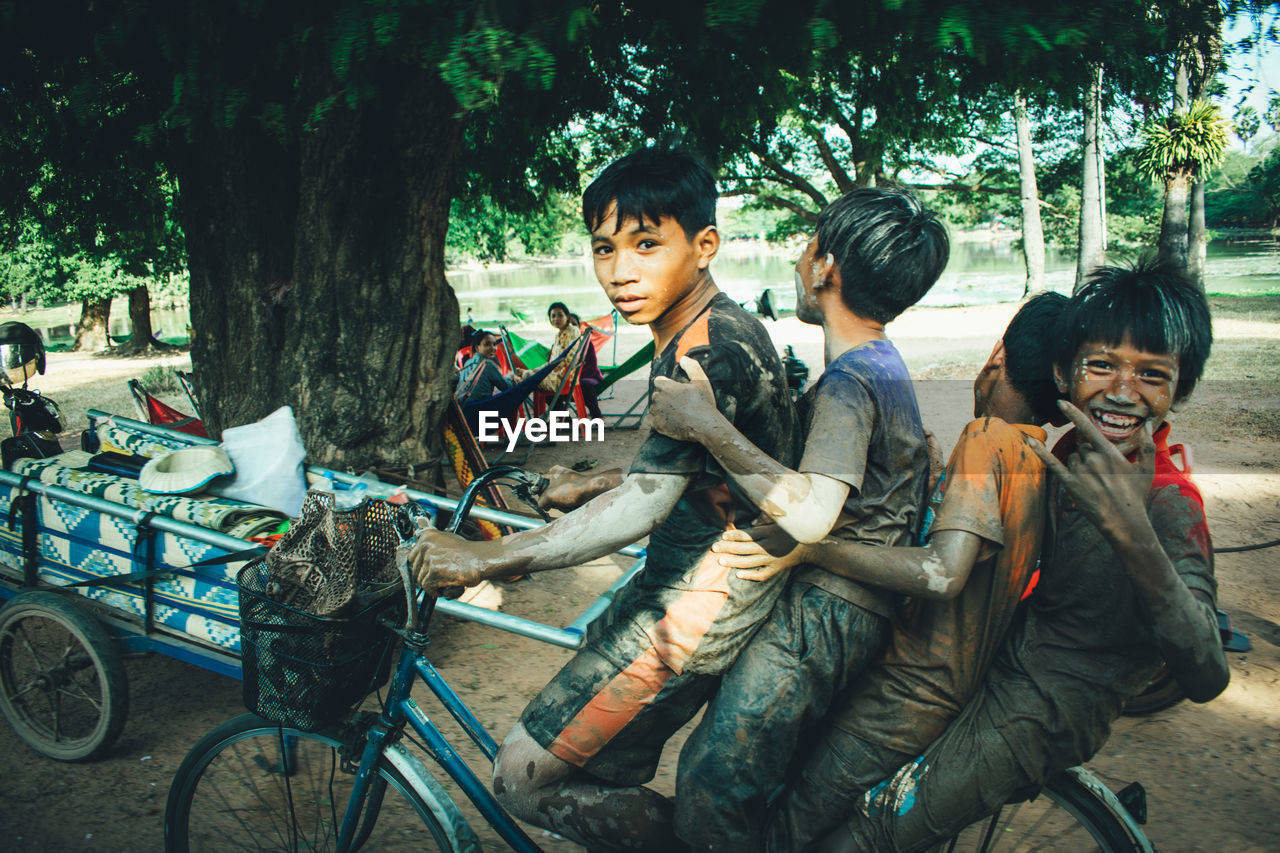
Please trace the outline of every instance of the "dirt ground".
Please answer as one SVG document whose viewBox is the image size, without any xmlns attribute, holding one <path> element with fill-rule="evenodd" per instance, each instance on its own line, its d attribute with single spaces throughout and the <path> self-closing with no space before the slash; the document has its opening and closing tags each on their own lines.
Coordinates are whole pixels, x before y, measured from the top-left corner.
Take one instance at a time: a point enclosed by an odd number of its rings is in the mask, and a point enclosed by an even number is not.
<svg viewBox="0 0 1280 853">
<path fill-rule="evenodd" d="M 1280 847 L 1280 547 L 1219 556 L 1220 605 L 1254 643 L 1251 653 L 1229 655 L 1233 682 L 1222 696 L 1202 707 L 1186 703 L 1145 718 L 1122 719 L 1103 752 L 1089 766 L 1115 790 L 1137 779 L 1147 790 L 1150 819 L 1145 830 L 1160 851 L 1267 851 Z M 127 661 L 132 709 L 124 732 L 110 756 L 90 764 L 60 764 L 29 751 L 6 726 L 0 726 L 0 777 L 6 780 L 0 850 L 156 851 L 162 849 L 162 812 L 172 774 L 193 742 L 214 725 L 241 712 L 239 683 L 163 657 L 143 656 Z M 1280 298 L 1214 300 L 1216 342 L 1206 378 L 1190 403 L 1173 417 L 1176 438 L 1195 447 L 1196 477 L 1205 494 L 1214 540 L 1220 548 L 1280 538 Z M 888 329 L 916 376 L 924 419 L 945 444 L 959 433 L 971 410 L 969 381 L 1016 306 L 996 305 L 976 309 L 914 309 Z M 569 652 L 470 623 L 442 619 L 435 627 L 431 659 L 498 738 L 508 730 L 527 701 L 569 656 Z M 117 359 L 62 354 L 51 357 L 49 373 L 34 384 L 61 404 L 71 434 L 83 427 L 83 411 L 91 407 L 127 414 L 133 412 L 123 382 L 158 362 L 185 364 L 181 354 L 167 359 Z M 501 587 L 504 611 L 553 624 L 567 624 L 622 572 L 628 560 L 615 557 Z M 603 443 L 539 447 L 527 467 L 592 460 L 598 468 L 627 463 L 643 432 L 616 431 Z M 792 319 L 768 325 L 778 345 L 792 344 L 817 376 L 821 366 L 820 338 Z M 668 794 L 681 735 L 670 746 L 654 786 Z M 550 851 L 578 848 L 533 829 L 532 836 Z M 495 836 L 482 833 L 488 849 L 504 849 Z M 179 408 L 188 408 L 180 394 L 161 395 Z M 478 768 L 485 765 L 473 749 L 462 754 Z M 643 333 L 636 329 L 626 341 L 638 347 Z"/>
</svg>

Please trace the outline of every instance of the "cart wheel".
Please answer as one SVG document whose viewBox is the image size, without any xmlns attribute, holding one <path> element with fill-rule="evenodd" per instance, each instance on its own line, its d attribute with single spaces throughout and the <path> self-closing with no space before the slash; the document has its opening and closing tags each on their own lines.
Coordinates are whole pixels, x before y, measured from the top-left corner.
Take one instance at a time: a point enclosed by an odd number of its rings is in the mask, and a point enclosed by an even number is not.
<svg viewBox="0 0 1280 853">
<path fill-rule="evenodd" d="M 127 715 L 128 698 L 125 671 L 113 641 L 99 621 L 83 607 L 59 593 L 29 592 L 17 595 L 0 610 L 0 709 L 18 736 L 35 750 L 60 761 L 79 761 L 98 757 L 110 748 L 121 731 Z"/>
</svg>

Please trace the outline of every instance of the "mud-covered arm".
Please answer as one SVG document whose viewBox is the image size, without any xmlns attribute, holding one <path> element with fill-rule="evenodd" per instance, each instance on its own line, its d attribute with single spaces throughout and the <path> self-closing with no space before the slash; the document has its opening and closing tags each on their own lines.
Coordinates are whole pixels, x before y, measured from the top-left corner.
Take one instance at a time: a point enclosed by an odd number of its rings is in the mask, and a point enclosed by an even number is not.
<svg viewBox="0 0 1280 853">
<path fill-rule="evenodd" d="M 746 530 L 728 530 L 712 549 L 720 554 L 720 564 L 739 570 L 738 577 L 749 580 L 764 580 L 798 563 L 814 563 L 838 575 L 915 597 L 944 600 L 952 598 L 962 590 L 981 551 L 983 540 L 975 534 L 961 530 L 939 530 L 925 547 L 894 547 L 863 544 L 829 536 L 813 544 L 794 544 L 774 525 L 758 525 Z M 788 543 L 795 546 L 788 552 Z"/>
<path fill-rule="evenodd" d="M 409 554 L 409 562 L 422 588 L 434 592 L 448 587 L 473 585 L 483 580 L 577 565 L 612 553 L 652 532 L 659 526 L 679 500 L 692 476 L 681 474 L 630 474 L 615 488 L 574 511 L 546 525 L 490 541 L 474 542 L 440 531 L 424 529 Z"/>
<path fill-rule="evenodd" d="M 1213 597 L 1207 589 L 1189 587 L 1157 533 L 1149 508 L 1156 452 L 1149 423 L 1143 429 L 1135 461 L 1130 463 L 1077 408 L 1064 401 L 1059 404 L 1077 428 L 1077 448 L 1064 465 L 1041 446 L 1032 446 L 1063 485 L 1081 511 L 1087 515 L 1115 550 L 1132 580 L 1142 608 L 1170 672 L 1191 701 L 1206 702 L 1220 694 L 1229 683 L 1229 670 L 1218 631 Z M 1207 566 L 1209 558 L 1207 540 L 1200 548 L 1199 559 Z M 1191 554 L 1176 554 L 1180 562 L 1190 558 Z M 1185 540 L 1192 530 L 1182 530 L 1184 536 L 1173 538 Z M 1183 526 L 1195 523 L 1195 519 L 1182 519 Z"/>
<path fill-rule="evenodd" d="M 1214 601 L 1206 590 L 1188 586 L 1148 517 L 1144 516 L 1129 523 L 1127 531 L 1108 537 L 1127 569 L 1140 596 L 1143 608 L 1169 670 L 1192 702 L 1208 702 L 1226 689 L 1230 675 L 1218 628 Z"/>
<path fill-rule="evenodd" d="M 547 487 L 538 497 L 538 505 L 543 509 L 557 509 L 566 512 L 576 509 L 596 497 L 620 486 L 625 476 L 623 469 L 615 468 L 583 474 L 563 466 L 555 465 L 545 473 L 549 483 Z"/>
<path fill-rule="evenodd" d="M 687 356 L 679 361 L 690 381 L 680 382 L 664 377 L 656 378 L 650 413 L 654 430 L 674 439 L 702 444 L 758 509 L 779 524 L 797 542 L 816 542 L 828 533 L 835 524 L 850 489 L 847 483 L 817 473 L 800 473 L 782 465 L 747 439 L 717 407 L 709 381 L 699 362 Z"/>
</svg>

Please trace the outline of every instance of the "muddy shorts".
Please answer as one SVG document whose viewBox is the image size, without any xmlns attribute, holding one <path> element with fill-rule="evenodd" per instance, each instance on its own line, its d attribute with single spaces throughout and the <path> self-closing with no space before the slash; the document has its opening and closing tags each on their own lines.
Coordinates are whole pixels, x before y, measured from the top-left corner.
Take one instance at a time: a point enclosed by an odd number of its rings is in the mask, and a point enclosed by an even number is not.
<svg viewBox="0 0 1280 853">
<path fill-rule="evenodd" d="M 583 647 L 527 706 L 520 719 L 527 732 L 550 753 L 610 784 L 639 785 L 652 779 L 665 744 L 678 729 L 691 719 L 716 690 L 720 677 L 765 618 L 778 588 L 730 578 L 713 553 L 689 574 L 683 586 L 646 585 L 644 573 L 625 588 L 607 611 L 590 626 Z"/>
<path fill-rule="evenodd" d="M 1036 721 L 1027 718 L 1011 719 L 996 711 L 980 692 L 956 721 L 921 755 L 912 759 L 892 777 L 873 786 L 857 800 L 849 820 L 839 831 L 852 837 L 856 849 L 868 851 L 892 850 L 923 851 L 957 835 L 961 830 L 1009 803 L 1030 799 L 1041 790 L 1044 778 L 1032 779 L 1009 745 L 1009 739 L 1041 737 L 1041 730 Z"/>
<path fill-rule="evenodd" d="M 677 775 L 676 822 L 678 835 L 697 849 L 736 851 L 760 848 L 768 801 L 780 790 L 806 736 L 827 711 L 834 697 L 850 683 L 879 651 L 889 620 L 823 589 L 801 581 L 791 581 L 770 616 L 723 679 L 721 687 L 681 753 Z"/>
<path fill-rule="evenodd" d="M 873 744 L 851 733 L 832 727 L 823 732 L 799 772 L 792 777 L 784 794 L 771 813 L 765 835 L 765 849 L 773 853 L 802 850 L 842 824 L 860 804 L 866 792 L 890 777 L 916 757 Z"/>
</svg>

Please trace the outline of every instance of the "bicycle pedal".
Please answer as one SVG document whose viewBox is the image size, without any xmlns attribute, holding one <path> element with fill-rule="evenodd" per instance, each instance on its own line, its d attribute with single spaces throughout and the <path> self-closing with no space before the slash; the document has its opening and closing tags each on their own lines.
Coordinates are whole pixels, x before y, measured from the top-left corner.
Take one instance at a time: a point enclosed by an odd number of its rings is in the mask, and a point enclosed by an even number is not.
<svg viewBox="0 0 1280 853">
<path fill-rule="evenodd" d="M 1138 782 L 1134 781 L 1119 791 L 1115 795 L 1121 804 L 1133 819 L 1140 825 L 1145 825 L 1147 821 L 1147 804 L 1145 788 Z"/>
</svg>

